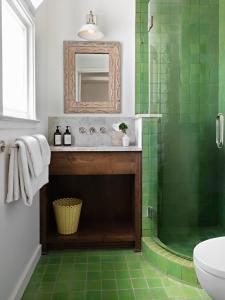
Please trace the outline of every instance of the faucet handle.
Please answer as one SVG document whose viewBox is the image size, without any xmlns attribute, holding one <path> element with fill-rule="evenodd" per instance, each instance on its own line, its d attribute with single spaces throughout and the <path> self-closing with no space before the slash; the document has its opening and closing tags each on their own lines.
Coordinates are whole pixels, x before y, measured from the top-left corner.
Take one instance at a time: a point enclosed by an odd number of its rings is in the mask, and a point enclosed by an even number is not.
<svg viewBox="0 0 225 300">
<path fill-rule="evenodd" d="M 105 134 L 107 131 L 105 127 L 100 127 L 100 133 Z"/>
<path fill-rule="evenodd" d="M 86 134 L 87 133 L 87 129 L 85 127 L 81 127 L 80 126 L 79 131 L 81 134 Z"/>
<path fill-rule="evenodd" d="M 95 128 L 94 127 L 90 127 L 89 131 L 91 135 L 92 135 L 97 132 Z"/>
</svg>

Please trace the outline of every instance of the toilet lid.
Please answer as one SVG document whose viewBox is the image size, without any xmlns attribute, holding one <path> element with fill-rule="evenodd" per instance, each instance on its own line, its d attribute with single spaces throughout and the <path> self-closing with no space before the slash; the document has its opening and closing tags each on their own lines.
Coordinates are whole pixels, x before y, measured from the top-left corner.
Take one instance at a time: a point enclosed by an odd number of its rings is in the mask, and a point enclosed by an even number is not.
<svg viewBox="0 0 225 300">
<path fill-rule="evenodd" d="M 194 262 L 204 270 L 207 272 L 220 277 L 225 278 L 225 237 L 218 237 L 220 238 L 215 238 L 207 240 L 198 244 L 194 249 L 193 258 L 194 256 Z"/>
</svg>

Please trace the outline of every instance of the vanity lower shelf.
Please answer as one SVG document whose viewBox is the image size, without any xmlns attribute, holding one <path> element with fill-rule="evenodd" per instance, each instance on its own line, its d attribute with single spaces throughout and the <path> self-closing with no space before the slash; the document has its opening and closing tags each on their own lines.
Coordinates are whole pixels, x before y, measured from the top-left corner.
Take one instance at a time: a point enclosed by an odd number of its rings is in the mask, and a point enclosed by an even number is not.
<svg viewBox="0 0 225 300">
<path fill-rule="evenodd" d="M 43 253 L 47 253 L 49 249 L 103 248 L 119 248 L 130 247 L 137 251 L 141 251 L 141 160 L 141 152 L 63 152 L 52 152 L 52 158 L 50 166 L 50 175 L 49 184 L 42 188 L 41 193 L 41 240 Z M 79 227 L 76 234 L 66 236 L 60 235 L 57 232 L 52 203 L 55 199 L 74 196 L 83 200 Z"/>
<path fill-rule="evenodd" d="M 80 248 L 89 246 L 93 248 L 98 247 L 113 247 L 121 246 L 121 242 L 128 247 L 134 246 L 135 238 L 135 234 L 132 223 L 114 223 L 108 224 L 100 222 L 93 224 L 81 224 L 77 233 L 70 235 L 59 235 L 58 233 L 54 232 L 49 233 L 48 238 L 48 247 L 52 249 L 57 248 L 63 243 L 63 248 Z"/>
</svg>

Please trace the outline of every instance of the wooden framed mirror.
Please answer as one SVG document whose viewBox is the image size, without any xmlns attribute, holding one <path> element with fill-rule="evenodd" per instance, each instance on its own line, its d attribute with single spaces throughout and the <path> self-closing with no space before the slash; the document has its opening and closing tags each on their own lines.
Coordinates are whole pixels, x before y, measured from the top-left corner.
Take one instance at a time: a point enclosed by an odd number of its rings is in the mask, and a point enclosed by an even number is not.
<svg viewBox="0 0 225 300">
<path fill-rule="evenodd" d="M 120 93 L 120 42 L 86 42 L 64 41 L 64 113 L 115 113 L 120 112 L 121 108 Z"/>
</svg>

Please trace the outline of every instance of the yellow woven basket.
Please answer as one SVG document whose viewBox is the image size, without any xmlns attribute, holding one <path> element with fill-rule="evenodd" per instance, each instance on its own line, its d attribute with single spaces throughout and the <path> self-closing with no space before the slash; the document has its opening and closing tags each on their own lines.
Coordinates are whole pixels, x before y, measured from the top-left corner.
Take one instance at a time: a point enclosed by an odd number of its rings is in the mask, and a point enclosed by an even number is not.
<svg viewBox="0 0 225 300">
<path fill-rule="evenodd" d="M 58 199 L 54 201 L 53 202 L 53 207 L 55 215 L 58 233 L 64 235 L 69 235 L 74 233 L 77 232 L 79 221 L 82 204 L 82 200 L 75 198 L 61 198 L 63 199 Z"/>
</svg>

